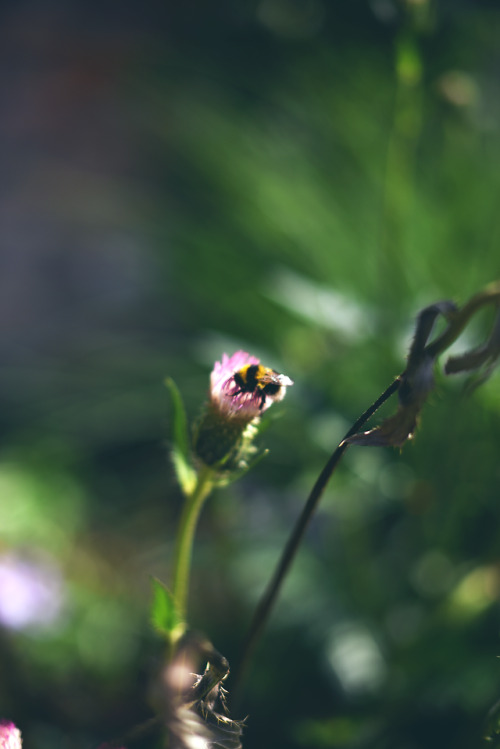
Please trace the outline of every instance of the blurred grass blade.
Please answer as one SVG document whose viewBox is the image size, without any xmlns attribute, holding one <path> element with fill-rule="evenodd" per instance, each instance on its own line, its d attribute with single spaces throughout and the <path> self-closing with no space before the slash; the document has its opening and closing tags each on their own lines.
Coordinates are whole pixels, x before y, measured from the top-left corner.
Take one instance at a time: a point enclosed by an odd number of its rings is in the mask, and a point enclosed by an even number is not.
<svg viewBox="0 0 500 749">
<path fill-rule="evenodd" d="M 190 449 L 187 420 L 181 394 L 173 380 L 170 378 L 166 378 L 165 383 L 169 390 L 171 395 L 173 410 L 173 442 L 172 459 L 176 475 L 183 492 L 186 496 L 191 494 L 196 483 L 196 474 L 190 462 Z"/>
</svg>

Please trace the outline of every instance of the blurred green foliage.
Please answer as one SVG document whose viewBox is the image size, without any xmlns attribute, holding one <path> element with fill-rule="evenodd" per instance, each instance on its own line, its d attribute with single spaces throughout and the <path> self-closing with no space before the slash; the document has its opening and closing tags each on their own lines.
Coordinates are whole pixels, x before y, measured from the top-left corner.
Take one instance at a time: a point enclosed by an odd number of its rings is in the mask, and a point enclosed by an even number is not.
<svg viewBox="0 0 500 749">
<path fill-rule="evenodd" d="M 296 381 L 259 438 L 271 454 L 240 482 L 212 497 L 202 516 L 195 550 L 190 619 L 231 662 L 237 663 L 250 617 L 312 483 L 346 429 L 403 368 L 414 316 L 421 306 L 443 298 L 463 300 L 500 275 L 498 202 L 500 166 L 498 6 L 487 0 L 372 0 L 265 0 L 208 4 L 123 4 L 118 11 L 99 4 L 17 4 L 4 12 L 3 140 L 7 147 L 1 203 L 5 234 L 1 281 L 0 472 L 0 714 L 21 726 L 27 747 L 79 749 L 119 735 L 152 715 L 164 647 L 149 625 L 150 575 L 169 583 L 171 552 L 181 501 L 168 455 L 171 414 L 163 379 L 170 375 L 181 388 L 190 419 L 195 419 L 207 392 L 209 370 L 222 353 L 244 348 Z M 488 711 L 500 697 L 498 445 L 500 441 L 500 384 L 497 376 L 467 399 L 460 379 L 440 382 L 414 442 L 401 452 L 352 447 L 327 494 L 288 580 L 233 717 L 249 714 L 244 747 L 414 749 L 481 746 Z M 487 315 L 465 333 L 459 348 L 481 343 L 492 320 Z"/>
</svg>

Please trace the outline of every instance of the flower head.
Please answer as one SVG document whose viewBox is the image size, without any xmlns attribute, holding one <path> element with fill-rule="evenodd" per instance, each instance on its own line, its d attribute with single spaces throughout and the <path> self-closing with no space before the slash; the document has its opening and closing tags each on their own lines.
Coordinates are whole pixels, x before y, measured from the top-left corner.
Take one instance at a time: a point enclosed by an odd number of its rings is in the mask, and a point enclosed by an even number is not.
<svg viewBox="0 0 500 749">
<path fill-rule="evenodd" d="M 228 414 L 232 414 L 236 415 L 241 408 L 240 398 L 234 401 L 234 395 L 238 389 L 237 385 L 234 381 L 234 374 L 245 366 L 259 364 L 259 360 L 255 357 L 243 351 L 238 351 L 231 356 L 223 353 L 221 362 L 216 361 L 210 376 L 210 398 L 212 403 L 220 405 L 221 410 L 225 410 Z"/>
<path fill-rule="evenodd" d="M 194 445 L 196 454 L 207 465 L 213 466 L 218 465 L 228 470 L 241 465 L 254 449 L 251 444 L 256 432 L 255 426 L 263 412 L 275 402 L 283 399 L 287 388 L 293 384 L 291 379 L 261 364 L 259 359 L 243 351 L 238 351 L 231 356 L 223 354 L 221 362 L 216 362 L 210 378 L 210 387 L 209 402 L 195 434 Z"/>
<path fill-rule="evenodd" d="M 21 733 L 11 721 L 2 720 L 0 723 L 0 749 L 22 749 Z"/>
<path fill-rule="evenodd" d="M 238 351 L 230 357 L 223 353 L 222 362 L 216 362 L 211 375 L 211 388 L 210 395 L 212 403 L 222 411 L 228 418 L 241 419 L 247 422 L 259 416 L 276 401 L 282 400 L 286 392 L 286 387 L 293 385 L 293 380 L 261 364 L 259 359 L 242 351 Z"/>
</svg>

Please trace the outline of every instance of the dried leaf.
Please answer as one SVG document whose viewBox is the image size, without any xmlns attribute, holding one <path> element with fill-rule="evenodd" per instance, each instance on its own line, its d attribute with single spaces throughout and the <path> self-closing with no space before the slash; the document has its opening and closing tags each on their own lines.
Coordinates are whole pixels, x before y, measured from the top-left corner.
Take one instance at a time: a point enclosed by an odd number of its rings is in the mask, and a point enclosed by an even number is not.
<svg viewBox="0 0 500 749">
<path fill-rule="evenodd" d="M 437 318 L 441 315 L 447 318 L 455 312 L 456 308 L 452 302 L 443 301 L 424 308 L 418 315 L 414 337 L 409 351 L 407 368 L 400 378 L 400 385 L 398 390 L 399 404 L 397 412 L 386 420 L 379 426 L 369 431 L 353 435 L 345 441 L 349 444 L 356 444 L 362 446 L 387 446 L 402 447 L 406 441 L 412 438 L 418 424 L 420 412 L 429 394 L 434 386 L 434 371 L 436 356 L 430 355 L 427 343 Z"/>
<path fill-rule="evenodd" d="M 241 749 L 241 738 L 244 722 L 232 720 L 228 715 L 226 703 L 226 692 L 221 685 L 229 673 L 229 666 L 227 661 L 206 639 L 189 631 L 184 637 L 166 673 L 167 695 L 167 729 L 169 740 L 169 749 L 191 749 L 196 746 L 206 749 Z M 192 673 L 200 659 L 206 663 L 203 674 Z"/>
<path fill-rule="evenodd" d="M 459 355 L 449 358 L 446 363 L 444 368 L 445 374 L 453 374 L 468 371 L 476 371 L 478 375 L 474 382 L 474 388 L 486 381 L 491 375 L 497 365 L 500 355 L 500 312 L 497 312 L 492 332 L 486 343 L 481 346 Z"/>
</svg>

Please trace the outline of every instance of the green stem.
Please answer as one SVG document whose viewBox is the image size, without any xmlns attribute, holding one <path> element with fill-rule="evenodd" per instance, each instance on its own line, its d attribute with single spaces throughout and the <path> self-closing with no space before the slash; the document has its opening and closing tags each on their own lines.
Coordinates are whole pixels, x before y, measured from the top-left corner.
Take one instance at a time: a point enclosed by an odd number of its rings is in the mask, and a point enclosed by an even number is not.
<svg viewBox="0 0 500 749">
<path fill-rule="evenodd" d="M 173 594 L 178 613 L 184 623 L 186 617 L 190 570 L 194 535 L 201 509 L 205 500 L 213 488 L 214 482 L 214 472 L 208 467 L 201 469 L 198 475 L 196 484 L 191 494 L 187 496 L 185 502 L 177 534 L 174 555 Z"/>
</svg>

